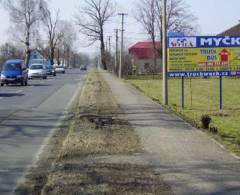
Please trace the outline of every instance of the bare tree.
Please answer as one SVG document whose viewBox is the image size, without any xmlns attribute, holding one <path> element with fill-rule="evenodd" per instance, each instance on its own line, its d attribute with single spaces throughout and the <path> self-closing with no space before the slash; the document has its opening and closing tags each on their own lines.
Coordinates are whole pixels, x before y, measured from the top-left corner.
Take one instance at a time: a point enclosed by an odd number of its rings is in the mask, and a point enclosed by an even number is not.
<svg viewBox="0 0 240 195">
<path fill-rule="evenodd" d="M 167 3 L 167 28 L 168 32 L 172 31 L 173 32 L 182 32 L 186 34 L 192 34 L 196 33 L 197 29 L 196 21 L 197 21 L 196 17 L 190 12 L 184 0 L 168 0 Z M 162 37 L 162 6 L 161 2 L 163 1 L 156 0 L 156 9 L 157 9 L 156 13 L 158 14 L 157 18 L 158 26 L 160 33 L 160 37 Z"/>
<path fill-rule="evenodd" d="M 79 10 L 79 14 L 76 17 L 76 22 L 78 26 L 79 24 L 80 30 L 81 32 L 88 37 L 91 42 L 91 44 L 95 43 L 96 41 L 100 41 L 101 55 L 101 59 L 103 68 L 107 70 L 107 65 L 105 57 L 105 53 L 104 34 L 104 27 L 106 23 L 113 15 L 115 11 L 114 12 L 114 7 L 110 0 L 85 0 L 86 5 L 83 9 Z"/>
<path fill-rule="evenodd" d="M 157 37 L 162 38 L 162 5 L 160 0 L 142 0 L 137 7 L 138 8 L 135 17 L 138 22 L 142 24 L 143 27 L 151 39 L 153 47 L 153 67 L 150 66 L 151 72 L 155 73 L 157 69 L 156 70 L 157 64 L 157 58 L 161 53 L 156 44 Z M 189 12 L 188 8 L 183 0 L 167 0 L 167 29 L 169 33 L 170 31 L 177 32 L 182 32 L 186 34 L 192 34 L 196 32 L 197 27 L 196 22 L 196 18 Z"/>
<path fill-rule="evenodd" d="M 1 67 L 1 66 L 4 62 L 5 61 L 10 58 L 15 58 L 24 57 L 24 50 L 22 50 L 22 47 L 18 45 L 15 45 L 10 43 L 6 43 L 2 45 L 0 45 L 0 69 Z"/>
<path fill-rule="evenodd" d="M 135 17 L 138 22 L 141 23 L 146 32 L 148 33 L 151 39 L 153 47 L 153 74 L 156 73 L 157 62 L 157 58 L 159 51 L 157 51 L 156 41 L 157 27 L 157 22 L 158 16 L 156 6 L 156 0 L 142 0 L 141 3 L 138 4 L 138 7 L 137 12 Z"/>
<path fill-rule="evenodd" d="M 47 4 L 44 0 L 41 0 L 40 5 L 40 11 L 41 19 L 42 23 L 46 30 L 47 34 L 47 48 L 46 52 L 47 56 L 49 59 L 51 64 L 53 65 L 54 63 L 55 56 L 55 52 L 57 45 L 61 40 L 63 36 L 63 34 L 60 29 L 59 26 L 59 20 L 60 22 L 59 15 L 59 10 L 54 17 Z"/>
<path fill-rule="evenodd" d="M 88 55 L 83 53 L 80 53 L 76 51 L 72 51 L 71 54 L 70 62 L 72 66 L 72 67 L 77 68 L 79 68 L 81 64 L 86 64 L 87 66 L 90 62 L 90 59 Z"/>
<path fill-rule="evenodd" d="M 62 62 L 62 63 L 68 65 L 66 66 L 71 66 L 71 59 L 75 49 L 75 44 L 77 39 L 76 32 L 76 31 L 72 23 L 68 21 L 60 21 L 60 30 L 62 34 L 61 39 L 58 44 L 58 55 L 57 53 L 58 59 L 58 63 L 60 63 L 60 54 L 61 52 Z"/>
<path fill-rule="evenodd" d="M 19 37 L 21 42 L 24 43 L 25 47 L 25 54 L 26 64 L 28 65 L 31 52 L 30 45 L 31 47 L 31 41 L 34 28 L 34 27 L 37 23 L 39 14 L 38 9 L 39 1 L 37 0 L 7 0 L 4 2 L 6 7 L 9 12 L 11 21 L 13 22 L 16 29 L 16 31 L 14 31 L 22 34 Z"/>
</svg>

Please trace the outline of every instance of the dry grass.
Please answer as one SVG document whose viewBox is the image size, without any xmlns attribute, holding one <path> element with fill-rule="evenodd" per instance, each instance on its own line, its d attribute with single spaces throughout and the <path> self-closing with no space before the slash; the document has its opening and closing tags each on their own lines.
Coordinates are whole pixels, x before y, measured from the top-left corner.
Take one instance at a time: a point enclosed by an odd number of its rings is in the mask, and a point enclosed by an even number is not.
<svg viewBox="0 0 240 195">
<path fill-rule="evenodd" d="M 130 194 L 134 195 L 141 194 L 169 194 L 170 192 L 168 186 L 163 183 L 160 179 L 158 175 L 154 174 L 152 168 L 145 166 L 136 165 L 130 164 L 122 164 L 95 163 L 91 164 L 66 164 L 60 168 L 58 168 L 58 171 L 51 175 L 49 178 L 48 184 L 45 186 L 43 194 L 110 194 Z"/>
<path fill-rule="evenodd" d="M 62 142 L 61 147 L 52 163 L 51 169 L 45 176 L 44 184 L 40 190 L 36 194 L 48 195 L 46 194 L 68 194 L 126 194 L 135 195 L 142 194 L 171 194 L 170 188 L 161 179 L 159 175 L 154 172 L 154 168 L 147 165 L 139 164 L 132 157 L 134 154 L 143 152 L 141 146 L 140 139 L 128 123 L 120 118 L 119 115 L 122 111 L 117 104 L 116 100 L 114 99 L 108 86 L 95 70 L 90 73 L 83 89 L 75 110 L 73 119 L 68 129 L 68 133 Z M 122 157 L 127 158 L 127 161 L 123 161 Z"/>
</svg>

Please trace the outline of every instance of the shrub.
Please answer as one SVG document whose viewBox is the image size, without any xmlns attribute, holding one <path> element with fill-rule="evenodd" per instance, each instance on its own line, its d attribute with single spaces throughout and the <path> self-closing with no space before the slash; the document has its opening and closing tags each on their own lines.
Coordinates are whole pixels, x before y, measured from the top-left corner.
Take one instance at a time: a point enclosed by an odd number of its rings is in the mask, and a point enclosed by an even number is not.
<svg viewBox="0 0 240 195">
<path fill-rule="evenodd" d="M 218 128 L 216 127 L 210 127 L 210 132 L 214 133 L 212 134 L 217 134 L 218 132 Z"/>
<path fill-rule="evenodd" d="M 240 148 L 240 134 L 238 134 L 236 140 L 236 141 Z"/>
<path fill-rule="evenodd" d="M 202 128 L 207 129 L 209 129 L 209 126 L 212 120 L 210 116 L 206 114 L 204 115 L 202 115 L 201 118 Z"/>
</svg>

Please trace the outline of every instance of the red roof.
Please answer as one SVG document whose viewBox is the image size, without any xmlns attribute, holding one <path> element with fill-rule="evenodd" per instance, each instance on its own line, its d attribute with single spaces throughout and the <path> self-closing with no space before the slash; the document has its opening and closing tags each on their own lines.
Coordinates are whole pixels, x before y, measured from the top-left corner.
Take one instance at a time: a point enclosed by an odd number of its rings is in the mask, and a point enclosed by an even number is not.
<svg viewBox="0 0 240 195">
<path fill-rule="evenodd" d="M 240 34 L 240 24 L 238 24 L 234 26 L 219 34 L 218 36 L 239 36 Z"/>
<path fill-rule="evenodd" d="M 129 49 L 129 53 L 135 57 L 139 59 L 148 59 L 152 58 L 154 54 L 154 49 L 153 44 L 151 41 L 147 41 L 145 42 L 138 42 L 131 47 Z M 161 46 L 160 42 L 156 42 L 155 45 L 156 45 L 157 53 L 157 57 L 160 58 L 160 54 Z"/>
</svg>

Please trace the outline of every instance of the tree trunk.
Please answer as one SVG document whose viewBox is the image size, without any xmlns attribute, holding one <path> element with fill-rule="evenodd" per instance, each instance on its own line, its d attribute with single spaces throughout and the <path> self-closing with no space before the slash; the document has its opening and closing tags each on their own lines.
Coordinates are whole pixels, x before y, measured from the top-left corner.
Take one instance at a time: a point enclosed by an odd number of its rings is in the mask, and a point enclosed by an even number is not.
<svg viewBox="0 0 240 195">
<path fill-rule="evenodd" d="M 53 47 L 49 50 L 51 50 L 50 53 L 50 62 L 52 66 L 54 63 L 54 59 L 55 49 Z"/>
<path fill-rule="evenodd" d="M 57 58 L 57 63 L 59 66 L 61 62 L 60 61 L 60 49 L 58 47 Z"/>
<path fill-rule="evenodd" d="M 152 38 L 153 48 L 153 67 L 154 65 L 153 70 L 153 75 L 157 74 L 157 50 L 156 45 L 155 36 L 154 34 Z"/>
<path fill-rule="evenodd" d="M 105 70 L 107 70 L 106 58 L 105 51 L 105 46 L 104 42 L 103 29 L 100 36 L 101 48 L 101 58 L 102 68 Z"/>
<path fill-rule="evenodd" d="M 27 67 L 29 67 L 30 55 L 31 55 L 30 44 L 30 30 L 27 31 L 27 32 L 25 44 L 26 48 L 25 57 L 25 62 Z"/>
<path fill-rule="evenodd" d="M 28 48 L 25 55 L 25 62 L 27 67 L 29 67 L 30 58 L 31 54 L 31 50 Z"/>
</svg>

